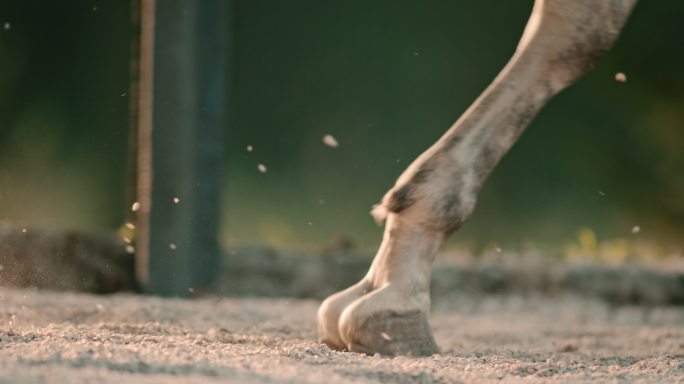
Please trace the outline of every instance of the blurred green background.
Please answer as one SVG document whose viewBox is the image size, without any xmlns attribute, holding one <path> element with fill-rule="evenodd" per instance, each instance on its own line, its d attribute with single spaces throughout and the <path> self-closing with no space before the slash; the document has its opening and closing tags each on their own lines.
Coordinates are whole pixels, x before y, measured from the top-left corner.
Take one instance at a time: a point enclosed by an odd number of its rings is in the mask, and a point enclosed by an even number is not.
<svg viewBox="0 0 684 384">
<path fill-rule="evenodd" d="M 317 247 L 345 235 L 363 249 L 375 247 L 382 233 L 367 213 L 407 165 L 446 130 L 489 83 L 513 53 L 534 1 L 376 0 L 234 0 L 232 7 L 231 84 L 225 140 L 226 156 L 222 241 L 229 244 L 260 243 L 284 247 Z M 684 58 L 683 1 L 640 2 L 614 50 L 587 77 L 552 101 L 535 120 L 485 185 L 473 218 L 448 244 L 478 247 L 491 242 L 512 248 L 530 244 L 564 244 L 576 238 L 579 228 L 588 227 L 601 239 L 632 238 L 679 248 L 684 242 Z M 126 184 L 131 5 L 129 1 L 103 0 L 52 2 L 33 0 L 0 0 L 0 220 L 24 225 L 100 232 L 119 228 L 127 215 Z M 340 142 L 338 149 L 322 145 L 322 136 L 331 134 Z M 626 84 L 614 81 L 616 71 L 627 74 Z M 269 169 L 264 175 L 256 169 L 261 162 Z"/>
</svg>

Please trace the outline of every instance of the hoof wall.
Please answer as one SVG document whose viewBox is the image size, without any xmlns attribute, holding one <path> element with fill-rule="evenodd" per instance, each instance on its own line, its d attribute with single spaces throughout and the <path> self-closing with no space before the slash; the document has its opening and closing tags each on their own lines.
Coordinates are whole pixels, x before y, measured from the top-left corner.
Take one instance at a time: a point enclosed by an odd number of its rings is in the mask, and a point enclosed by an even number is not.
<svg viewBox="0 0 684 384">
<path fill-rule="evenodd" d="M 409 356 L 428 356 L 439 352 L 425 314 L 417 310 L 406 312 L 396 312 L 392 311 L 375 313 L 359 322 L 356 335 L 350 335 L 351 342 L 347 348 L 351 351 L 372 355 L 376 353 L 386 356 L 404 355 Z"/>
</svg>

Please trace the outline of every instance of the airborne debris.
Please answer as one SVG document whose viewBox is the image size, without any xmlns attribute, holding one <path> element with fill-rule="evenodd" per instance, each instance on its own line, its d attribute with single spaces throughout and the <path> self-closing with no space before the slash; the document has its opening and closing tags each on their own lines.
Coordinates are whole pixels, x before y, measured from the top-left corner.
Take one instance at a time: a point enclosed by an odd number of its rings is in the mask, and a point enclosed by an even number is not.
<svg viewBox="0 0 684 384">
<path fill-rule="evenodd" d="M 135 247 L 131 245 L 127 245 L 125 248 L 126 253 L 130 254 L 134 254 L 135 252 Z"/>
<path fill-rule="evenodd" d="M 615 80 L 619 82 L 623 82 L 623 83 L 627 81 L 627 77 L 626 76 L 623 72 L 619 72 L 615 74 Z"/>
<path fill-rule="evenodd" d="M 254 148 L 253 147 L 252 145 L 247 145 L 246 149 L 248 152 L 252 152 Z"/>
<path fill-rule="evenodd" d="M 172 250 L 176 250 L 177 248 L 176 244 L 174 243 L 170 243 L 169 245 L 169 249 Z"/>
<path fill-rule="evenodd" d="M 126 237 L 122 237 L 122 239 L 125 243 L 130 244 L 132 243 L 130 242 L 132 242 L 130 238 Z"/>
<path fill-rule="evenodd" d="M 133 212 L 137 212 L 140 208 L 140 203 L 136 201 L 132 204 L 131 209 Z"/>
<path fill-rule="evenodd" d="M 388 334 L 384 332 L 380 332 L 380 336 L 384 339 L 388 341 L 392 340 L 392 339 Z"/>
<path fill-rule="evenodd" d="M 26 228 L 22 228 L 22 233 L 27 233 L 27 229 Z"/>
<path fill-rule="evenodd" d="M 606 195 L 603 191 L 599 190 L 598 193 L 600 196 L 606 196 Z"/>
<path fill-rule="evenodd" d="M 173 200 L 174 203 L 177 204 L 180 202 L 180 198 L 176 197 L 174 197 Z"/>
<path fill-rule="evenodd" d="M 267 170 L 266 166 L 262 164 L 258 164 L 257 169 L 258 167 L 258 170 L 262 173 L 266 173 L 267 171 Z"/>
<path fill-rule="evenodd" d="M 132 230 L 135 229 L 135 225 L 134 224 L 129 222 L 130 223 L 126 223 L 125 225 L 127 228 Z"/>
<path fill-rule="evenodd" d="M 194 288 L 190 287 L 188 287 L 188 291 L 189 293 L 193 293 L 195 292 Z"/>
<path fill-rule="evenodd" d="M 337 148 L 339 145 L 338 141 L 331 135 L 330 134 L 326 134 L 323 138 L 323 143 L 328 146 L 332 148 Z"/>
<path fill-rule="evenodd" d="M 4 26 L 4 30 L 10 30 L 11 26 L 9 22 L 5 22 L 3 28 Z"/>
<path fill-rule="evenodd" d="M 639 226 L 634 226 L 631 231 L 633 233 L 631 234 L 636 234 L 640 232 L 640 230 L 641 230 Z"/>
</svg>

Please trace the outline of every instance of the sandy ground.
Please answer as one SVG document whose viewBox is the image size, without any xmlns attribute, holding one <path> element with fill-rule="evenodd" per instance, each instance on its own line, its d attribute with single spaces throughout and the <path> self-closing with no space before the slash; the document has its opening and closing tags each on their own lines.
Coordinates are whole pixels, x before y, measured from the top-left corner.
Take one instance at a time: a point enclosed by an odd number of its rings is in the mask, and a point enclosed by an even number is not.
<svg viewBox="0 0 684 384">
<path fill-rule="evenodd" d="M 228 382 L 251 383 L 377 383 L 536 382 L 641 382 L 684 383 L 684 307 L 612 307 L 601 302 L 572 296 L 551 297 L 513 295 L 505 296 L 468 296 L 455 294 L 435 300 L 431 322 L 443 353 L 425 358 L 387 358 L 332 351 L 316 342 L 315 317 L 317 302 L 308 300 L 207 298 L 194 300 L 163 299 L 121 294 L 109 296 L 3 289 L 0 294 L 0 383 L 91 383 L 194 383 Z"/>
</svg>

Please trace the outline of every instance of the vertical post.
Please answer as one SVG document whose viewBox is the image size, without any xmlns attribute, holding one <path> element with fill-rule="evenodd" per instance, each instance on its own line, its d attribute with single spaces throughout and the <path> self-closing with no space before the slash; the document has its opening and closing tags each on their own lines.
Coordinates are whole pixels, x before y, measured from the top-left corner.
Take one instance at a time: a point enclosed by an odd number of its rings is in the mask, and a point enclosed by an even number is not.
<svg viewBox="0 0 684 384">
<path fill-rule="evenodd" d="M 205 289 L 214 278 L 220 262 L 218 242 L 220 180 L 221 180 L 223 112 L 225 97 L 226 8 L 222 0 L 187 1 L 181 0 L 166 0 L 155 4 L 155 0 L 142 0 L 141 13 L 141 46 L 139 79 L 138 148 L 138 199 L 136 268 L 139 281 L 147 293 L 171 296 L 189 296 L 191 289 Z"/>
<path fill-rule="evenodd" d="M 142 12 L 141 0 L 131 0 L 131 31 L 129 68 L 130 76 L 130 84 L 128 92 L 129 108 L 129 125 L 127 155 L 127 168 L 126 181 L 127 185 L 126 198 L 126 213 L 125 218 L 126 222 L 135 222 L 135 213 L 130 208 L 137 199 L 138 189 L 138 172 L 137 168 L 138 148 L 138 130 L 140 101 L 139 92 L 140 89 L 141 45 L 142 34 L 141 33 Z"/>
<path fill-rule="evenodd" d="M 227 86 L 227 59 L 229 31 L 229 8 L 230 0 L 205 0 L 191 2 L 198 8 L 196 35 L 199 45 L 197 53 L 198 65 L 195 73 L 198 90 L 198 112 L 196 149 L 201 155 L 197 157 L 194 165 L 196 177 L 195 191 L 196 199 L 194 222 L 195 232 L 191 239 L 192 249 L 201 254 L 213 255 L 191 263 L 190 267 L 195 287 L 200 288 L 208 287 L 214 280 L 219 270 L 221 258 L 218 238 L 221 210 L 219 204 L 222 192 L 224 138 L 223 131 L 227 128 L 225 115 Z"/>
<path fill-rule="evenodd" d="M 136 217 L 136 277 L 140 285 L 144 287 L 149 279 L 150 239 L 150 222 L 152 178 L 152 107 L 154 50 L 155 0 L 139 0 L 140 11 L 140 32 L 138 57 L 139 61 L 139 67 L 135 94 L 138 102 L 137 110 L 133 110 L 137 116 L 137 156 L 136 161 L 137 167 L 137 199 L 138 205 Z"/>
</svg>

